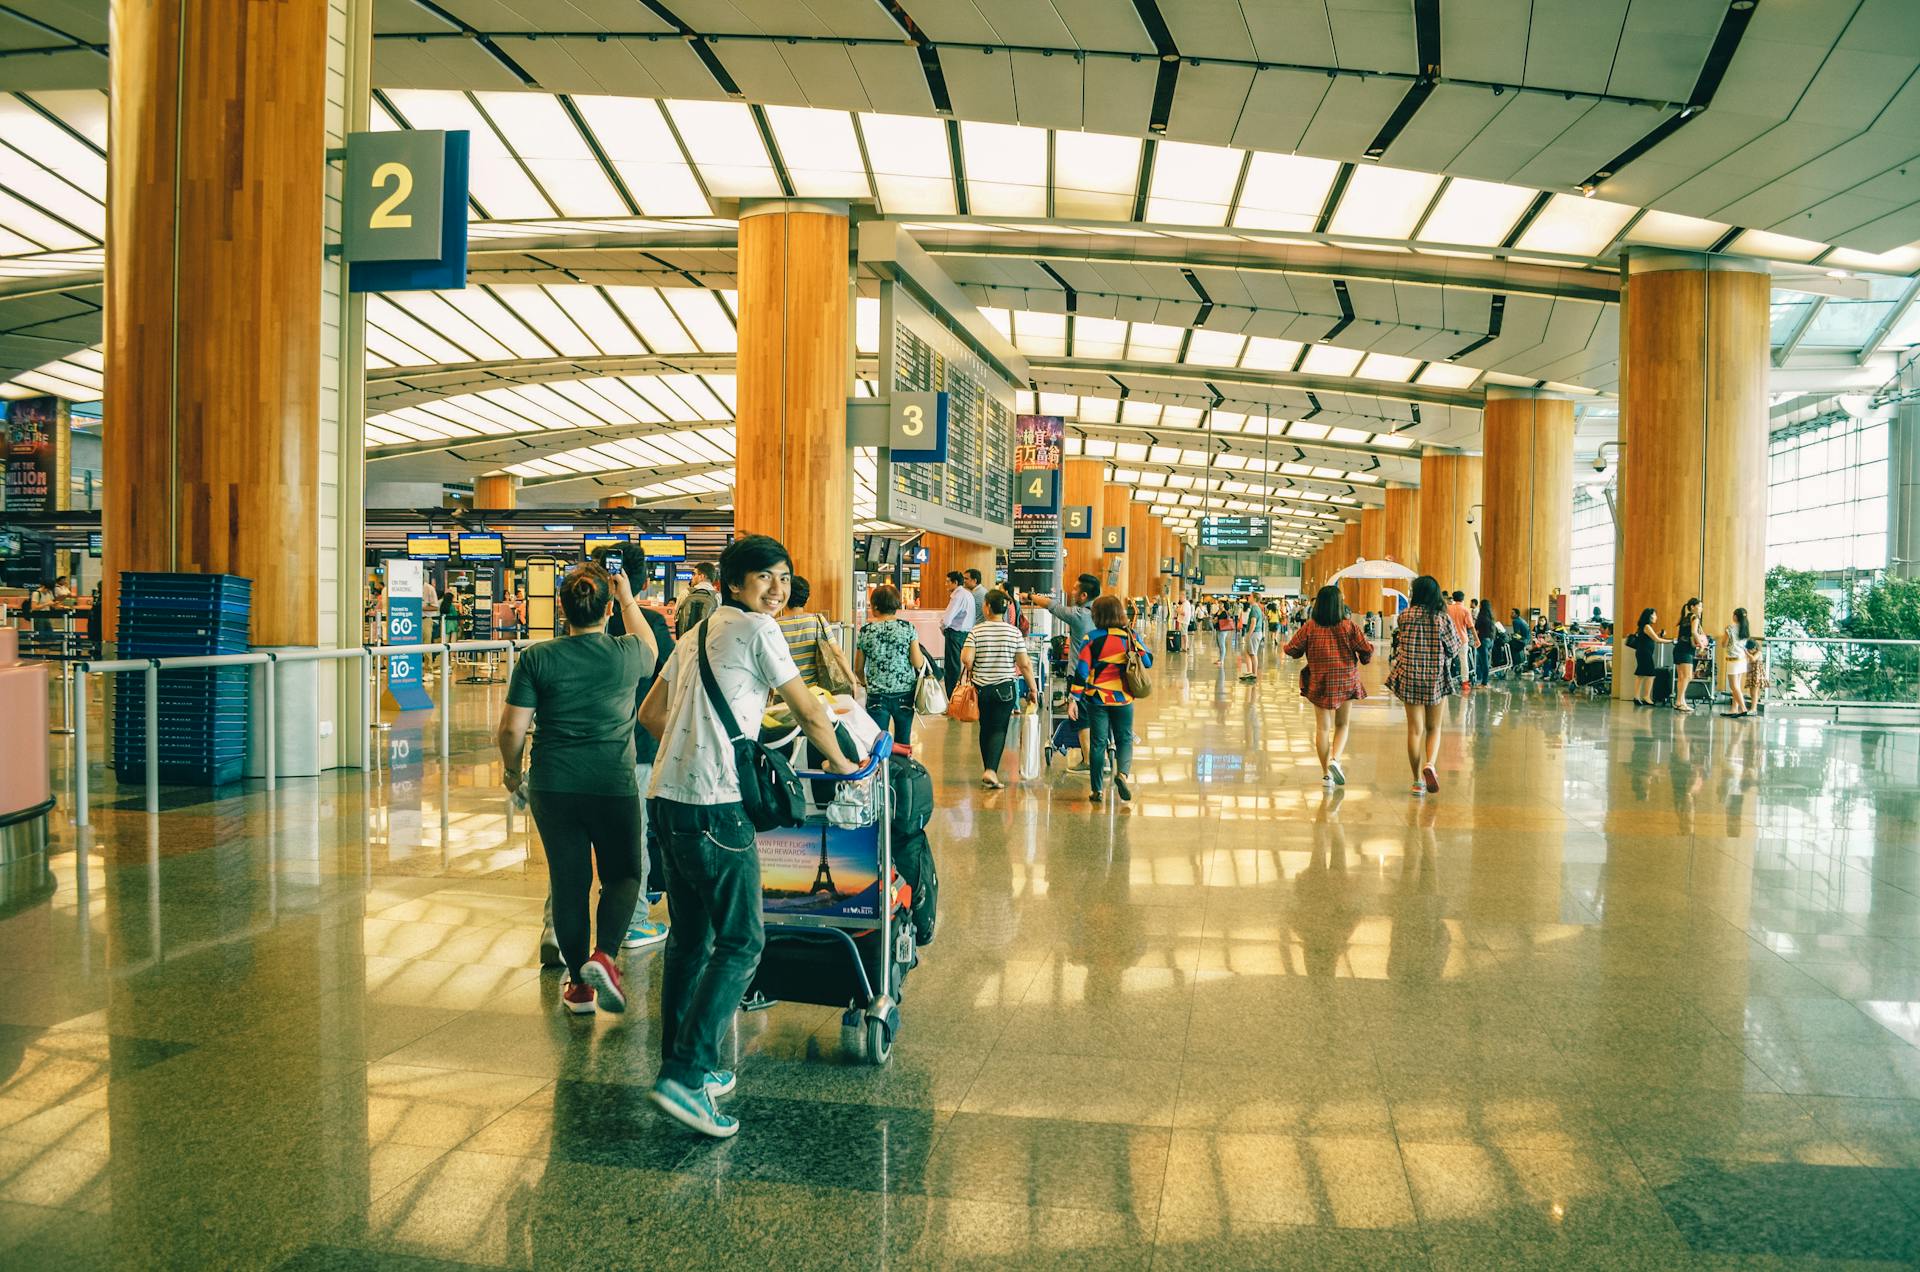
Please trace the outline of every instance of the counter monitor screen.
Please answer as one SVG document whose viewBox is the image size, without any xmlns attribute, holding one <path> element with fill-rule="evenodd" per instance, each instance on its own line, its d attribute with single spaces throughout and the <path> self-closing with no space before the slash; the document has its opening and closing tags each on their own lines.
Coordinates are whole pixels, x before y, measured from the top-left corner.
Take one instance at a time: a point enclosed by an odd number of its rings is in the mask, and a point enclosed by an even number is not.
<svg viewBox="0 0 1920 1272">
<path fill-rule="evenodd" d="M 686 539 L 683 535 L 643 534 L 638 540 L 643 556 L 650 561 L 673 562 L 686 560 Z"/>
<path fill-rule="evenodd" d="M 406 539 L 408 557 L 418 559 L 447 559 L 451 553 L 449 536 L 443 533 L 429 534 L 407 534 Z"/>
<path fill-rule="evenodd" d="M 459 555 L 464 558 L 500 558 L 503 554 L 503 543 L 501 535 L 486 533 L 463 533 L 457 537 L 457 546 Z"/>
<path fill-rule="evenodd" d="M 622 531 L 615 533 L 590 533 L 583 536 L 583 553 L 589 557 L 597 549 L 605 547 L 621 547 L 630 542 L 631 535 Z"/>
</svg>

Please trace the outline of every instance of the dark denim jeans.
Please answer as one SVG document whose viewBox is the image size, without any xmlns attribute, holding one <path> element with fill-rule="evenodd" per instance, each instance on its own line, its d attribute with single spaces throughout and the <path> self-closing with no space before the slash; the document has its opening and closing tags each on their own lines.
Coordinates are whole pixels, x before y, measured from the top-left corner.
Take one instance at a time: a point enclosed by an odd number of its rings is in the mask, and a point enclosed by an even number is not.
<svg viewBox="0 0 1920 1272">
<path fill-rule="evenodd" d="M 720 1068 L 720 1045 L 756 969 L 765 941 L 762 914 L 761 874 L 752 825 L 738 802 L 706 806 L 656 798 L 651 801 L 651 814 L 666 863 L 670 928 L 665 950 L 662 990 L 662 1076 L 696 1089 L 707 1071 Z"/>
<path fill-rule="evenodd" d="M 866 703 L 866 710 L 875 723 L 884 731 L 891 726 L 893 739 L 904 745 L 910 745 L 914 714 L 914 696 L 913 692 L 893 693 L 876 693 L 869 690 Z"/>
<path fill-rule="evenodd" d="M 1134 743 L 1133 720 L 1134 704 L 1110 705 L 1099 702 L 1089 695 L 1079 701 L 1080 712 L 1091 733 L 1089 752 L 1090 788 L 1092 792 L 1103 792 L 1106 775 L 1108 739 L 1113 740 L 1116 767 L 1121 774 L 1131 772 Z"/>
</svg>

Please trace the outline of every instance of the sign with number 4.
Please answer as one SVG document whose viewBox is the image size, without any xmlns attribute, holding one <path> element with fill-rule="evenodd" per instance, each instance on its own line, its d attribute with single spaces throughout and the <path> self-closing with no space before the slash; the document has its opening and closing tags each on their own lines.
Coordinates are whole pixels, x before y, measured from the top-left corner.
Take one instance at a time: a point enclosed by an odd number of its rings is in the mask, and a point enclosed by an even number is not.
<svg viewBox="0 0 1920 1272">
<path fill-rule="evenodd" d="M 1053 510 L 1058 501 L 1060 472 L 1055 469 L 1029 469 L 1018 473 L 1016 484 L 1016 500 L 1019 510 L 1033 512 L 1047 512 Z"/>
</svg>

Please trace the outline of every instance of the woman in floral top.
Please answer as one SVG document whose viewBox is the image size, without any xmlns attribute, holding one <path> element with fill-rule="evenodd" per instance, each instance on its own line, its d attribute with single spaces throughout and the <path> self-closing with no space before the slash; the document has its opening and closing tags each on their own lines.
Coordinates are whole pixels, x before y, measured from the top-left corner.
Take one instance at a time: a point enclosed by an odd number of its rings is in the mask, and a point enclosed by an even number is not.
<svg viewBox="0 0 1920 1272">
<path fill-rule="evenodd" d="M 1128 653 L 1138 653 L 1144 666 L 1151 666 L 1151 657 L 1128 626 L 1123 605 L 1117 597 L 1105 593 L 1092 603 L 1093 630 L 1079 649 L 1071 684 L 1070 718 L 1087 722 L 1091 735 L 1088 751 L 1092 802 L 1102 802 L 1108 738 L 1112 738 L 1116 760 L 1113 782 L 1123 802 L 1132 800 L 1133 698 L 1126 689 L 1124 669 Z"/>
<path fill-rule="evenodd" d="M 1311 616 L 1287 643 L 1284 651 L 1288 657 L 1307 657 L 1301 684 L 1302 695 L 1315 707 L 1315 748 L 1323 770 L 1323 784 L 1330 786 L 1346 784 L 1340 760 L 1348 735 L 1350 702 L 1367 696 L 1358 676 L 1358 665 L 1371 660 L 1373 645 L 1347 615 L 1339 586 L 1328 584 L 1317 591 Z"/>
<path fill-rule="evenodd" d="M 1407 718 L 1407 754 L 1413 774 L 1412 792 L 1416 794 L 1438 793 L 1439 785 L 1436 769 L 1444 700 L 1456 691 L 1458 659 L 1462 648 L 1462 635 L 1448 614 L 1439 585 L 1432 576 L 1422 575 L 1412 583 L 1409 608 L 1401 614 L 1395 631 L 1392 666 L 1385 684 L 1405 706 Z"/>
<path fill-rule="evenodd" d="M 896 617 L 902 600 L 896 587 L 883 584 L 872 591 L 869 603 L 873 618 L 861 627 L 855 643 L 854 678 L 867 688 L 866 710 L 879 727 L 891 730 L 896 742 L 910 746 L 916 681 L 926 665 L 912 623 Z"/>
</svg>

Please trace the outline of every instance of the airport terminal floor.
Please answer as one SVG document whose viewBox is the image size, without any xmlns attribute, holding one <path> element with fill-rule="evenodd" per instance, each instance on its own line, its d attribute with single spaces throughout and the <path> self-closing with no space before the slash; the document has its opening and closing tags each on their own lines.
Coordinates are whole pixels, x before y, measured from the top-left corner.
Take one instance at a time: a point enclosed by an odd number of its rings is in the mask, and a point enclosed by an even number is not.
<svg viewBox="0 0 1920 1272">
<path fill-rule="evenodd" d="M 183 789 L 151 820 L 137 791 L 102 792 L 85 850 L 60 818 L 50 899 L 0 923 L 0 1264 L 12 1268 L 1402 1268 L 1873 1268 L 1920 1261 L 1920 799 L 1912 737 L 1782 717 L 1681 716 L 1504 683 L 1450 702 L 1437 796 L 1406 792 L 1401 711 L 1379 687 L 1356 708 L 1345 788 L 1323 789 L 1292 664 L 1272 659 L 1258 684 L 1241 684 L 1205 650 L 1166 659 L 1141 713 L 1134 802 L 1093 806 L 1081 774 L 981 791 L 971 725 L 922 722 L 939 805 L 930 829 L 942 879 L 940 929 L 905 987 L 900 1037 L 885 1069 L 843 1060 L 835 1010 L 787 1005 L 735 1018 L 737 1139 L 707 1142 L 656 1116 L 644 1099 L 656 1067 L 657 950 L 626 955 L 634 1011 L 577 1018 L 558 1011 L 559 975 L 536 967 L 545 865 L 501 790 L 490 738 L 501 686 L 460 687 L 449 766 L 432 754 L 436 733 L 395 722 L 383 768 L 216 800 Z"/>
</svg>

